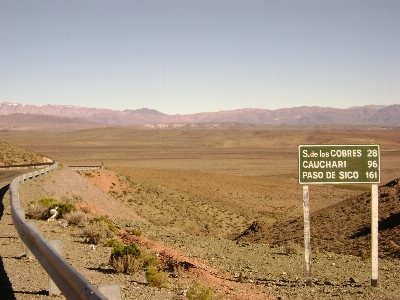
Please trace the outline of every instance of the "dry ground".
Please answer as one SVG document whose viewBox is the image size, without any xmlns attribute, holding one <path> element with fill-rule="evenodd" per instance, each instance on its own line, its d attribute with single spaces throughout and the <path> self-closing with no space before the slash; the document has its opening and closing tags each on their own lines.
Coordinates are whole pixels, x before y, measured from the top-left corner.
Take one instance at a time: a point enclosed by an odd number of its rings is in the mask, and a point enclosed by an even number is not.
<svg viewBox="0 0 400 300">
<path fill-rule="evenodd" d="M 379 288 L 369 287 L 370 273 L 370 260 L 350 255 L 340 255 L 320 249 L 313 252 L 313 288 L 304 287 L 304 258 L 300 247 L 287 248 L 265 244 L 236 241 L 208 236 L 188 234 L 169 227 L 155 225 L 139 220 L 129 208 L 129 203 L 120 198 L 114 199 L 102 191 L 123 191 L 124 182 L 112 171 L 95 171 L 82 176 L 65 168 L 46 177 L 20 185 L 21 202 L 25 205 L 34 199 L 49 195 L 58 199 L 65 199 L 74 195 L 84 206 L 89 207 L 92 214 L 105 214 L 112 218 L 123 231 L 120 236 L 125 241 L 133 241 L 158 253 L 163 259 L 177 261 L 189 267 L 178 279 L 172 270 L 166 270 L 170 276 L 168 289 L 149 288 L 142 272 L 126 275 L 116 275 L 107 263 L 110 252 L 110 247 L 98 246 L 94 252 L 81 236 L 82 229 L 74 227 L 61 228 L 55 223 L 43 222 L 38 226 L 47 239 L 63 239 L 63 252 L 66 258 L 87 278 L 96 285 L 115 283 L 121 283 L 123 299 L 185 299 L 185 292 L 195 279 L 215 288 L 216 294 L 223 295 L 223 299 L 311 299 L 392 299 L 400 297 L 397 287 L 400 282 L 396 275 L 400 270 L 398 260 L 380 259 L 380 267 Z M 9 277 L 18 293 L 18 299 L 41 299 L 45 289 L 42 281 L 31 280 L 27 282 L 20 270 L 28 263 L 33 269 L 37 264 L 24 260 L 20 249 L 17 256 L 9 255 L 3 258 L 5 266 L 13 266 L 13 271 Z M 139 229 L 143 232 L 141 237 L 125 233 L 135 229 Z M 3 241 L 9 252 L 16 239 Z M 100 188 L 90 183 L 95 180 Z"/>
<path fill-rule="evenodd" d="M 127 202 L 136 212 L 155 224 L 171 226 L 187 232 L 225 237 L 231 237 L 240 233 L 256 220 L 270 224 L 278 220 L 289 219 L 302 216 L 302 190 L 297 178 L 297 145 L 302 144 L 381 144 L 381 184 L 400 177 L 400 129 L 356 126 L 324 126 L 312 127 L 258 126 L 254 128 L 234 129 L 193 129 L 149 130 L 125 128 L 105 128 L 63 133 L 3 132 L 1 138 L 9 142 L 54 158 L 64 165 L 103 165 L 119 174 L 124 184 L 123 191 L 107 190 L 110 195 Z M 318 211 L 369 189 L 369 185 L 310 186 L 310 211 Z"/>
<path fill-rule="evenodd" d="M 106 201 L 125 206 L 123 213 L 135 214 L 148 221 L 141 224 L 143 231 L 148 230 L 150 236 L 190 253 L 232 274 L 243 272 L 248 281 L 270 283 L 275 295 L 285 295 L 290 298 L 300 294 L 305 299 L 330 299 L 335 296 L 341 299 L 354 299 L 359 292 L 362 297 L 374 299 L 372 290 L 363 295 L 369 272 L 361 258 L 318 253 L 315 263 L 323 265 L 316 275 L 318 297 L 302 290 L 302 256 L 294 256 L 293 261 L 287 257 L 283 249 L 243 243 L 236 244 L 220 237 L 232 238 L 240 234 L 254 221 L 265 222 L 264 229 L 275 222 L 287 227 L 287 235 L 282 229 L 280 240 L 290 239 L 293 232 L 299 233 L 300 227 L 291 223 L 302 216 L 302 190 L 297 180 L 297 144 L 381 144 L 381 184 L 400 178 L 400 130 L 374 127 L 265 127 L 252 129 L 234 130 L 140 130 L 125 128 L 94 129 L 68 133 L 2 132 L 0 139 L 54 158 L 63 165 L 99 165 L 103 162 L 108 170 L 81 173 L 81 175 L 96 185 L 111 198 Z M 325 231 L 329 232 L 332 219 L 328 218 L 331 207 L 343 209 L 343 200 L 357 197 L 369 190 L 369 185 L 310 186 L 311 212 L 325 222 Z M 256 262 L 238 254 L 241 248 L 259 254 L 265 252 L 264 262 Z M 385 262 L 385 275 L 389 280 L 398 263 Z M 55 189 L 58 179 L 46 186 L 48 191 L 60 196 Z M 350 219 L 340 225 L 345 229 L 354 230 Z M 394 287 L 386 284 L 389 293 L 381 296 L 389 300 Z M 351 274 L 356 274 L 358 283 L 346 282 Z M 361 218 L 368 221 L 369 217 L 367 210 Z M 64 192 L 75 193 L 70 185 Z M 279 264 L 275 266 L 270 262 L 279 258 Z M 109 214 L 117 216 L 118 212 L 109 210 Z M 340 276 L 347 276 L 345 282 L 340 281 Z M 284 278 L 292 267 L 290 278 Z M 260 266 L 268 261 L 266 270 Z M 389 209 L 385 214 L 397 213 Z M 293 266 L 281 267 L 286 262 Z M 194 250 L 188 244 L 198 245 Z M 192 234 L 182 236 L 181 231 Z M 328 264 L 336 270 L 327 269 Z M 271 240 L 258 240 L 264 243 Z M 336 269 L 340 262 L 341 270 Z M 338 273 L 332 278 L 328 275 Z M 328 257 L 334 257 L 332 263 Z M 350 273 L 344 273 L 348 267 Z"/>
<path fill-rule="evenodd" d="M 0 140 L 0 166 L 9 165 L 27 164 L 47 162 L 46 158 L 32 151 L 26 150 L 11 144 L 4 142 Z"/>
<path fill-rule="evenodd" d="M 154 224 L 170 226 L 191 233 L 224 237 L 235 237 L 256 220 L 270 225 L 275 222 L 302 216 L 302 190 L 297 178 L 297 145 L 302 144 L 381 144 L 381 184 L 400 177 L 400 128 L 391 128 L 352 126 L 325 126 L 309 127 L 261 126 L 239 129 L 236 125 L 235 129 L 194 129 L 148 130 L 128 128 L 107 128 L 58 133 L 3 131 L 0 138 L 8 142 L 53 158 L 63 165 L 103 165 L 120 175 L 106 191 L 111 196 L 127 202 L 133 210 Z M 369 189 L 369 185 L 319 185 L 310 187 L 311 212 L 318 211 Z M 116 189 L 117 180 L 123 182 L 120 190 Z M 99 173 L 94 173 L 92 179 L 98 177 Z"/>
</svg>

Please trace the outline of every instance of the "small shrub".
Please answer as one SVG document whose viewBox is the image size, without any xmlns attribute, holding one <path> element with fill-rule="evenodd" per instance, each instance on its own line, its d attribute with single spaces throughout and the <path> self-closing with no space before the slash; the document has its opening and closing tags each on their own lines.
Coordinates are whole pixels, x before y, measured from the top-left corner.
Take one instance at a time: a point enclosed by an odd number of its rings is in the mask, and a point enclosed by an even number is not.
<svg viewBox="0 0 400 300">
<path fill-rule="evenodd" d="M 141 255 L 141 251 L 137 244 L 133 243 L 129 245 L 125 245 L 122 241 L 116 240 L 112 240 L 111 244 L 113 248 L 112 249 L 110 259 L 110 264 L 114 269 L 118 273 L 123 273 L 121 272 L 130 273 L 136 272 L 140 270 L 143 264 Z"/>
<path fill-rule="evenodd" d="M 126 255 L 128 256 L 124 256 L 124 264 L 125 272 L 129 274 L 131 274 L 137 272 L 141 270 L 143 266 L 143 263 L 141 257 L 135 257 L 131 255 Z"/>
<path fill-rule="evenodd" d="M 48 211 L 49 210 L 45 207 L 41 205 L 37 204 L 30 204 L 27 208 L 25 213 L 27 217 L 27 218 L 39 220 L 44 218 L 44 217 Z"/>
<path fill-rule="evenodd" d="M 187 298 L 190 300 L 215 300 L 216 298 L 215 299 L 213 288 L 205 286 L 196 281 L 195 281 L 193 285 L 191 286 L 187 292 Z"/>
<path fill-rule="evenodd" d="M 121 243 L 123 244 L 122 241 L 114 238 L 112 239 L 111 239 L 107 241 L 106 240 L 105 246 L 109 247 L 113 247 L 112 248 Z"/>
<path fill-rule="evenodd" d="M 146 269 L 148 266 L 152 266 L 157 267 L 161 265 L 161 263 L 158 259 L 154 254 L 148 254 L 144 256 L 143 261 L 143 265 Z"/>
<path fill-rule="evenodd" d="M 64 218 L 70 225 L 75 225 L 79 227 L 84 227 L 86 224 L 87 219 L 83 211 L 74 211 L 65 215 Z"/>
<path fill-rule="evenodd" d="M 118 228 L 114 225 L 113 221 L 103 216 L 99 216 L 101 217 L 96 217 L 90 220 L 90 223 L 101 222 L 103 222 L 107 224 L 108 226 L 108 230 L 115 234 L 118 232 Z"/>
<path fill-rule="evenodd" d="M 63 202 L 75 204 L 76 203 L 82 202 L 83 200 L 82 196 L 75 194 L 73 194 L 73 195 L 69 197 L 70 196 L 62 196 L 61 199 Z"/>
<path fill-rule="evenodd" d="M 149 265 L 146 269 L 145 275 L 148 282 L 150 286 L 152 286 L 160 288 L 164 287 L 164 288 L 168 287 L 168 279 L 167 277 L 162 270 L 160 270 L 156 267 L 152 265 Z"/>
<path fill-rule="evenodd" d="M 99 221 L 95 221 L 97 222 L 90 222 L 86 227 L 84 231 L 84 235 L 86 236 L 86 241 L 89 243 L 96 244 L 100 244 L 104 242 L 108 239 L 113 238 L 113 232 L 109 230 L 109 225 L 105 222 Z"/>
<path fill-rule="evenodd" d="M 115 258 L 111 257 L 110 260 L 110 264 L 114 270 L 118 273 L 121 273 L 125 272 L 125 263 L 124 259 L 123 259 L 119 257 Z"/>
<path fill-rule="evenodd" d="M 57 209 L 57 214 L 55 218 L 57 220 L 62 218 L 67 214 L 77 210 L 74 204 L 69 203 L 59 202 L 60 203 L 55 203 L 50 205 L 48 208 L 48 210 L 44 218 L 47 219 L 51 217 L 52 215 L 50 212 L 51 209 Z"/>
<path fill-rule="evenodd" d="M 134 235 L 137 236 L 141 236 L 142 235 L 142 231 L 138 229 L 134 229 L 130 232 Z"/>
<path fill-rule="evenodd" d="M 141 251 L 139 247 L 138 247 L 136 243 L 131 243 L 130 245 L 126 245 L 122 242 L 118 241 L 114 243 L 113 248 L 111 254 L 111 256 L 115 257 L 119 257 L 127 255 L 131 255 L 135 257 L 140 257 L 141 255 Z"/>
<path fill-rule="evenodd" d="M 52 198 L 43 198 L 39 200 L 38 203 L 43 206 L 46 207 L 50 207 L 53 203 L 57 201 L 58 200 L 56 200 Z"/>
</svg>

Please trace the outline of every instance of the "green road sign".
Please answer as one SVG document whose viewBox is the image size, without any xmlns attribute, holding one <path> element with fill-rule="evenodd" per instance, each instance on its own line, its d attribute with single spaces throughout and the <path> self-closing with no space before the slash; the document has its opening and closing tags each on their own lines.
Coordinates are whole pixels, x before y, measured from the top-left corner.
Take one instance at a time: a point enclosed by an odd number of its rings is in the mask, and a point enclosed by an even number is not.
<svg viewBox="0 0 400 300">
<path fill-rule="evenodd" d="M 299 184 L 327 184 L 350 183 L 380 183 L 380 149 L 379 145 L 298 145 L 299 165 Z"/>
</svg>

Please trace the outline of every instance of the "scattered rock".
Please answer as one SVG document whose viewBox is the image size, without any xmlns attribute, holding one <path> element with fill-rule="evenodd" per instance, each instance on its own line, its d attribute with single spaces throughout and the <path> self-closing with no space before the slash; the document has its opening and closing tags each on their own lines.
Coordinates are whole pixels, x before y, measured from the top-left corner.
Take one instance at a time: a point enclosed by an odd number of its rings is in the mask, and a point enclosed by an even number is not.
<svg viewBox="0 0 400 300">
<path fill-rule="evenodd" d="M 351 283 L 359 283 L 359 279 L 356 277 L 350 277 L 350 279 L 349 279 Z"/>
</svg>

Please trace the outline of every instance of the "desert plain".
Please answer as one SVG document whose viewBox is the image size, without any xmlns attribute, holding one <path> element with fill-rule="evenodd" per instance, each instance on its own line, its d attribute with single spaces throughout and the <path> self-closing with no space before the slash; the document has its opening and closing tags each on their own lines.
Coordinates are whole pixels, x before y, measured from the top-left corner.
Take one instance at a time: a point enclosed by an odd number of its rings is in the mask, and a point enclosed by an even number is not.
<svg viewBox="0 0 400 300">
<path fill-rule="evenodd" d="M 213 129 L 138 129 L 114 127 L 57 133 L 20 131 L 9 131 L 1 132 L 1 139 L 6 142 L 35 152 L 51 158 L 64 166 L 99 166 L 103 165 L 119 174 L 161 189 L 169 189 L 162 194 L 169 194 L 170 201 L 164 201 L 166 210 L 171 201 L 189 205 L 193 211 L 200 208 L 207 211 L 204 205 L 210 205 L 210 211 L 199 218 L 207 218 L 212 216 L 211 209 L 217 210 L 222 214 L 234 213 L 240 224 L 245 220 L 249 222 L 262 217 L 267 220 L 302 215 L 302 189 L 298 182 L 298 160 L 297 145 L 302 144 L 360 144 L 379 144 L 381 151 L 381 185 L 400 177 L 400 129 L 368 126 L 322 126 L 310 127 L 260 126 L 239 128 L 235 126 L 220 129 L 216 123 Z M 310 207 L 313 212 L 322 209 L 369 188 L 367 184 L 359 185 L 313 185 L 310 189 Z M 193 200 L 199 201 L 197 205 L 193 205 Z M 230 219 L 226 214 L 222 219 Z"/>
<path fill-rule="evenodd" d="M 128 127 L 107 127 L 64 132 L 14 131 L 1 131 L 0 140 L 34 152 L 59 162 L 62 168 L 73 166 L 104 166 L 106 171 L 79 172 L 79 174 L 99 187 L 105 193 L 154 226 L 173 230 L 198 237 L 210 237 L 248 245 L 257 244 L 280 246 L 294 243 L 302 249 L 301 226 L 290 227 L 295 221 L 302 223 L 302 187 L 298 182 L 298 144 L 324 144 L 328 145 L 355 144 L 379 144 L 381 151 L 381 186 L 400 177 L 400 129 L 378 126 L 282 126 L 226 124 L 213 124 L 202 128 L 182 128 L 148 129 Z M 342 185 L 310 185 L 310 214 L 319 215 L 318 223 L 327 215 L 328 224 L 316 224 L 315 231 L 336 231 L 339 226 L 344 233 L 347 227 L 353 229 L 353 223 L 369 221 L 368 210 L 354 219 L 338 217 L 340 224 L 335 223 L 335 217 L 331 215 L 335 207 L 350 203 L 343 211 L 349 215 L 357 197 L 369 194 L 370 184 L 346 184 Z M 368 247 L 362 251 L 349 250 L 332 240 L 328 250 L 338 254 L 361 256 L 369 252 Z M 251 231 L 252 238 L 242 240 L 238 238 L 253 224 L 259 224 L 260 234 Z M 391 215 L 398 216 L 400 210 L 397 193 L 393 207 L 386 209 L 384 218 Z M 326 298 L 335 297 L 346 299 L 357 299 L 356 294 L 327 293 Z M 313 247 L 320 251 L 326 250 L 323 243 Z M 390 299 L 390 292 L 380 297 L 375 298 Z M 286 297 L 295 299 L 297 293 L 293 292 Z M 303 260 L 300 253 L 297 258 L 301 266 Z M 397 245 L 398 237 L 390 239 Z M 197 252 L 207 253 L 207 249 L 203 248 Z M 399 219 L 393 225 L 399 227 Z M 317 296 L 324 300 L 323 293 Z M 399 265 L 398 258 L 393 263 Z M 305 299 L 313 299 L 309 294 Z"/>
</svg>

